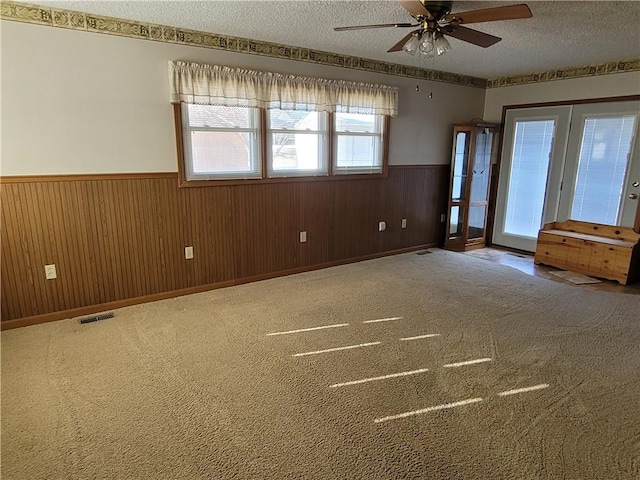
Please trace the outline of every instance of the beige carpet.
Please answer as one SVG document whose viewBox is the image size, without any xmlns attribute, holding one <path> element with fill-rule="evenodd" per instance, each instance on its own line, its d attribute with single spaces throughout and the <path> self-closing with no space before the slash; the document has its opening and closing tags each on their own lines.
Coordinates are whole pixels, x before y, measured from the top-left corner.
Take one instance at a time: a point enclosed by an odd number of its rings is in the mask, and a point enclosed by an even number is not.
<svg viewBox="0 0 640 480">
<path fill-rule="evenodd" d="M 520 479 L 636 479 L 640 477 L 640 296 L 586 290 L 526 275 L 511 268 L 451 252 L 437 251 L 429 255 L 406 254 L 118 310 L 115 318 L 82 326 L 74 319 L 2 332 L 2 479 Z M 279 335 L 266 334 L 346 323 L 350 325 Z M 296 354 L 357 345 L 361 347 L 300 356 Z"/>
</svg>

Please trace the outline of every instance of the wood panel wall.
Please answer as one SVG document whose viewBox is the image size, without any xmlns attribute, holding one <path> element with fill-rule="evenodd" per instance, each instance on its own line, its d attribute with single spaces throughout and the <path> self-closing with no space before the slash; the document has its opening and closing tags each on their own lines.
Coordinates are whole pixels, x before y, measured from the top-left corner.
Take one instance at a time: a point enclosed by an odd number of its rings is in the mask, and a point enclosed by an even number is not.
<svg viewBox="0 0 640 480">
<path fill-rule="evenodd" d="M 391 167 L 387 178 L 188 188 L 178 188 L 177 174 L 164 174 L 22 179 L 3 178 L 1 193 L 1 318 L 3 328 L 51 320 L 123 305 L 315 268 L 419 246 L 441 244 L 444 236 L 440 215 L 445 212 L 449 166 Z M 56 264 L 58 279 L 45 280 L 44 264 Z M 194 260 L 184 259 L 184 246 L 194 246 Z M 308 243 L 299 243 L 299 231 L 307 231 Z M 378 221 L 387 221 L 387 231 L 378 233 Z M 401 218 L 407 218 L 407 229 L 401 229 Z"/>
</svg>

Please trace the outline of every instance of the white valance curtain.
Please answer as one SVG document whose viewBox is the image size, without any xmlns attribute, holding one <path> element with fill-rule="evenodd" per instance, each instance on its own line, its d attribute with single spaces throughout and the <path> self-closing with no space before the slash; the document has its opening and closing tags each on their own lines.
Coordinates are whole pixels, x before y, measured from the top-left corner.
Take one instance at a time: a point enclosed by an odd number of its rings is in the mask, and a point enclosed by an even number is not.
<svg viewBox="0 0 640 480">
<path fill-rule="evenodd" d="M 394 87 L 373 84 L 304 77 L 203 64 L 169 61 L 170 97 L 171 103 L 180 103 L 251 107 L 271 109 L 325 111 L 332 112 L 391 115 L 397 117 L 398 89 Z"/>
</svg>

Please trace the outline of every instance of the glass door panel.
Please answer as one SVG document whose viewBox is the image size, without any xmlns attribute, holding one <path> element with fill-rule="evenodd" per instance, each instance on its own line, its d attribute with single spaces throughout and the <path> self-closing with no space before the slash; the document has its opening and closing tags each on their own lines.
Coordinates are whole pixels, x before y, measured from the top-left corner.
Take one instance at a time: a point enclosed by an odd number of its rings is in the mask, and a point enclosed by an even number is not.
<svg viewBox="0 0 640 480">
<path fill-rule="evenodd" d="M 557 212 L 565 150 L 561 145 L 566 145 L 571 107 L 552 107 L 550 108 L 537 108 L 508 111 L 506 119 L 502 157 L 493 240 L 495 244 L 532 252 L 535 251 L 538 233 L 543 223 L 554 220 Z M 556 144 L 557 138 L 561 139 L 560 145 Z"/>
<path fill-rule="evenodd" d="M 473 174 L 471 182 L 470 202 L 486 202 L 488 199 L 488 190 L 492 158 L 491 157 L 493 138 L 492 130 L 479 128 L 476 136 L 475 155 L 473 165 Z"/>
<path fill-rule="evenodd" d="M 452 206 L 450 213 L 449 238 L 457 238 L 462 236 L 464 223 L 464 210 L 459 206 Z"/>
<path fill-rule="evenodd" d="M 630 115 L 606 118 L 586 117 L 583 127 L 582 143 L 578 160 L 578 168 L 570 219 L 603 224 L 617 225 L 627 169 L 627 161 L 631 149 L 636 117 Z"/>
<path fill-rule="evenodd" d="M 634 223 L 638 201 L 636 195 L 640 192 L 633 182 L 640 182 L 640 141 L 638 137 L 640 118 L 640 101 L 580 105 L 573 108 L 572 129 L 568 142 L 566 167 L 564 173 L 564 183 L 558 215 L 558 222 L 570 219 L 596 223 L 631 227 Z"/>
<path fill-rule="evenodd" d="M 511 158 L 511 168 L 508 191 L 506 201 L 506 214 L 504 228 L 504 233 L 532 238 L 536 237 L 540 228 L 545 199 L 546 186 L 553 138 L 555 127 L 555 119 L 547 120 L 517 121 L 515 127 L 515 134 L 513 152 Z"/>
<path fill-rule="evenodd" d="M 471 240 L 471 239 L 484 238 L 485 229 L 486 209 L 487 207 L 484 205 L 479 205 L 475 206 L 469 206 L 468 233 L 468 239 Z"/>
<path fill-rule="evenodd" d="M 455 154 L 453 158 L 453 174 L 451 195 L 453 201 L 459 201 L 463 199 L 467 180 L 468 156 L 470 145 L 470 136 L 469 132 L 459 131 L 461 132 L 457 132 L 455 143 Z"/>
</svg>

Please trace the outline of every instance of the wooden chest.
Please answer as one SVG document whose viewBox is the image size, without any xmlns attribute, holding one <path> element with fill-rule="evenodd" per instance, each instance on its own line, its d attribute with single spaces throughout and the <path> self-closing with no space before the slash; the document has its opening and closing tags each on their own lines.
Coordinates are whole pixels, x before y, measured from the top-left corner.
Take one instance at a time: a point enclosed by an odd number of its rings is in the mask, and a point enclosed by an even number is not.
<svg viewBox="0 0 640 480">
<path fill-rule="evenodd" d="M 534 263 L 548 265 L 596 277 L 614 280 L 625 285 L 634 281 L 640 277 L 640 235 L 628 227 L 621 227 L 569 220 L 565 222 L 555 222 L 547 224 L 539 231 Z"/>
</svg>

